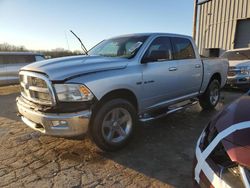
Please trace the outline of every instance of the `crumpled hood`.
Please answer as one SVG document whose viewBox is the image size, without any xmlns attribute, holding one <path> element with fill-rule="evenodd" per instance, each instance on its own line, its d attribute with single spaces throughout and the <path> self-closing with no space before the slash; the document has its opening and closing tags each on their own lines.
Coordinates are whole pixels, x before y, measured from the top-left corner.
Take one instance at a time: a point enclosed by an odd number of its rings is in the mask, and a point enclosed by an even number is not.
<svg viewBox="0 0 250 188">
<path fill-rule="evenodd" d="M 216 128 L 218 132 L 219 133 L 237 124 L 244 123 L 249 124 L 249 128 L 238 130 L 236 130 L 230 134 L 225 137 L 222 141 L 222 143 L 227 153 L 232 161 L 236 162 L 241 165 L 246 166 L 250 168 L 250 107 L 250 96 L 248 95 L 244 95 L 244 96 L 234 102 L 228 107 L 224 110 L 220 114 L 212 123 Z"/>
<path fill-rule="evenodd" d="M 229 66 L 232 67 L 237 67 L 250 66 L 250 60 L 241 60 L 239 61 L 229 61 Z"/>
<path fill-rule="evenodd" d="M 71 78 L 72 77 L 80 76 L 85 74 L 94 73 L 98 72 L 103 71 L 118 69 L 122 69 L 126 67 L 127 65 L 127 59 L 121 58 L 117 58 L 97 56 L 71 56 L 69 57 L 58 58 L 42 61 L 36 62 L 28 65 L 22 68 L 21 70 L 31 71 L 43 73 L 47 74 L 52 81 L 60 81 Z"/>
</svg>

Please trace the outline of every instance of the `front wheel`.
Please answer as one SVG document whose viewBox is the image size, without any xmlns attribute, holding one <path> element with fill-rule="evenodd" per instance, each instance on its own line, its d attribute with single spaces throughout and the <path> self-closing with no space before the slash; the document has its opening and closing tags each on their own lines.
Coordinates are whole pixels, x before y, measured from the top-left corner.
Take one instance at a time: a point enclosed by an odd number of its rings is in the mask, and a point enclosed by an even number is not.
<svg viewBox="0 0 250 188">
<path fill-rule="evenodd" d="M 207 89 L 204 94 L 200 97 L 199 101 L 201 106 L 204 110 L 211 110 L 215 108 L 218 103 L 220 99 L 220 84 L 218 80 L 212 80 L 209 85 Z"/>
<path fill-rule="evenodd" d="M 114 99 L 109 101 L 108 101 L 101 106 L 99 110 L 95 113 L 91 125 L 90 129 L 91 137 L 98 147 L 105 151 L 115 151 L 125 146 L 129 140 L 132 134 L 134 125 L 136 121 L 136 111 L 134 107 L 131 103 L 126 100 L 122 99 Z"/>
</svg>

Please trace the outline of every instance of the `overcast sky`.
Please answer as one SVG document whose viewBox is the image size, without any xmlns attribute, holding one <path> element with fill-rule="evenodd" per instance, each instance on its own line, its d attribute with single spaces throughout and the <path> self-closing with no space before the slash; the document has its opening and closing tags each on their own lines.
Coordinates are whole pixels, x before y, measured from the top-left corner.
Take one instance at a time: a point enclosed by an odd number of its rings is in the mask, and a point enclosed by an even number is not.
<svg viewBox="0 0 250 188">
<path fill-rule="evenodd" d="M 27 48 L 36 50 L 43 49 L 63 48 L 73 50 L 81 49 L 79 44 L 69 31 L 71 28 L 82 40 L 88 49 L 103 39 L 122 34 L 148 32 L 165 32 L 192 35 L 192 29 L 193 5 L 193 0 L 93 0 L 89 1 L 85 0 L 0 0 L 0 44 L 5 42 L 16 45 L 23 45 Z"/>
</svg>

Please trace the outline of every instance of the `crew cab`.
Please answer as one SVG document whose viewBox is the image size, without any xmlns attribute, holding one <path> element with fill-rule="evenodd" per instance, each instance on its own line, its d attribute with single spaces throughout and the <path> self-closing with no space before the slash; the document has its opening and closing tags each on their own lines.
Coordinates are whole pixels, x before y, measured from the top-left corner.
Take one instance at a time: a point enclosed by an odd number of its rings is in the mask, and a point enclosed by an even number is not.
<svg viewBox="0 0 250 188">
<path fill-rule="evenodd" d="M 52 59 L 31 64 L 22 68 L 20 74 L 21 96 L 17 98 L 17 106 L 23 122 L 33 129 L 52 136 L 71 137 L 78 136 L 88 132 L 99 148 L 106 151 L 114 151 L 123 147 L 129 140 L 138 121 L 144 122 L 150 121 L 199 102 L 204 109 L 213 109 L 218 103 L 220 96 L 220 90 L 226 83 L 228 68 L 228 61 L 221 59 L 201 59 L 194 42 L 191 37 L 176 34 L 154 33 L 135 34 L 120 36 L 102 41 L 90 50 L 87 55 Z"/>
</svg>

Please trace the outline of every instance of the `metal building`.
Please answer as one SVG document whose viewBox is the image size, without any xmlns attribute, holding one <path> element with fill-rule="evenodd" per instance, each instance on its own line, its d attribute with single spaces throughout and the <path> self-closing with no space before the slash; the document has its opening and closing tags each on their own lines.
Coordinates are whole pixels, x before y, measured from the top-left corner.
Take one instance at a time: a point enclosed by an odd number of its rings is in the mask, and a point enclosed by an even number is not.
<svg viewBox="0 0 250 188">
<path fill-rule="evenodd" d="M 199 48 L 200 54 L 207 56 L 217 56 L 223 52 L 230 49 L 250 47 L 250 0 L 196 0 L 197 6 L 197 30 L 195 38 L 197 44 Z"/>
</svg>

